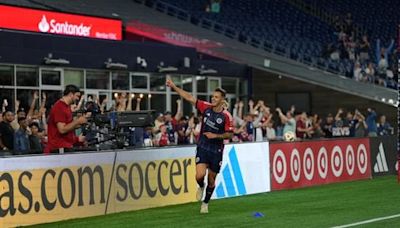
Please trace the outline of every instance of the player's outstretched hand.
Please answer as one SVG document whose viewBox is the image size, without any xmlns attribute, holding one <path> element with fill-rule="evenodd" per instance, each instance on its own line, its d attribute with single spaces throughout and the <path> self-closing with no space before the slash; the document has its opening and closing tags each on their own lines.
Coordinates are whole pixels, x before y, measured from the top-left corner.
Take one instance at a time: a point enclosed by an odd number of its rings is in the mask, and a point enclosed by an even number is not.
<svg viewBox="0 0 400 228">
<path fill-rule="evenodd" d="M 204 132 L 206 133 L 202 133 L 209 139 L 213 139 L 217 138 L 217 134 L 209 132 Z"/>
</svg>

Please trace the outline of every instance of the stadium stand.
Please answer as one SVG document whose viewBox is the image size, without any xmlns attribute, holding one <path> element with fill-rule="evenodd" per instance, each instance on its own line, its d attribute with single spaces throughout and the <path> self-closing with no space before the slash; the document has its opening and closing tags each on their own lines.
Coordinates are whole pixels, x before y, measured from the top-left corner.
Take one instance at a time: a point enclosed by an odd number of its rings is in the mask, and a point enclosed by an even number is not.
<svg viewBox="0 0 400 228">
<path fill-rule="evenodd" d="M 369 51 L 370 61 L 374 63 L 376 73 L 379 61 L 376 53 L 377 45 L 376 40 L 380 38 L 380 47 L 387 47 L 396 34 L 394 29 L 400 21 L 399 16 L 392 12 L 394 9 L 387 10 L 389 4 L 395 4 L 395 0 L 391 0 L 385 4 L 376 4 L 373 0 L 347 2 L 304 0 L 289 0 L 283 1 L 273 0 L 263 1 L 259 0 L 251 1 L 238 0 L 228 1 L 222 1 L 219 13 L 206 12 L 210 1 L 193 1 L 189 2 L 182 0 L 173 1 L 169 0 L 134 0 L 129 2 L 123 1 L 95 1 L 91 0 L 82 2 L 56 1 L 42 0 L 26 0 L 10 1 L 6 0 L 5 3 L 70 12 L 78 12 L 91 15 L 98 15 L 111 17 L 132 18 L 132 7 L 138 2 L 168 15 L 223 35 L 251 46 L 298 62 L 303 64 L 350 78 L 354 78 L 354 71 L 355 61 L 341 55 L 338 59 L 331 57 L 332 52 L 342 50 L 346 56 L 346 51 L 338 40 L 338 33 L 335 29 L 335 22 L 338 16 L 341 20 L 350 12 L 353 22 L 356 45 L 363 34 L 367 34 L 371 45 Z M 390 72 L 384 75 L 381 82 L 377 76 L 374 80 L 369 80 L 393 89 L 397 89 L 397 68 L 393 56 L 389 56 L 388 63 Z M 364 76 L 369 62 L 360 60 L 361 72 Z M 396 50 L 395 46 L 390 50 Z"/>
<path fill-rule="evenodd" d="M 371 45 L 369 52 L 372 61 L 378 65 L 379 59 L 376 59 L 375 51 L 377 47 L 376 40 L 380 39 L 382 44 L 389 44 L 395 36 L 395 29 L 400 20 L 398 16 L 390 17 L 397 14 L 392 12 L 386 12 L 386 4 L 377 4 L 372 1 L 341 2 L 337 4 L 336 1 L 279 1 L 275 0 L 265 1 L 248 1 L 238 0 L 221 2 L 221 11 L 217 13 L 207 12 L 207 1 L 201 1 L 189 2 L 181 0 L 176 1 L 160 0 L 146 4 L 159 11 L 182 20 L 190 20 L 191 23 L 216 32 L 250 45 L 297 61 L 318 68 L 349 77 L 353 77 L 354 62 L 345 57 L 335 60 L 323 56 L 324 49 L 330 44 L 334 46 L 340 46 L 338 39 L 338 31 L 335 31 L 335 17 L 341 18 L 350 12 L 354 23 L 354 27 L 357 33 L 355 39 L 360 39 L 362 34 L 367 34 Z M 330 19 L 325 21 L 320 15 L 307 11 L 311 8 L 316 12 L 326 11 Z M 387 87 L 398 88 L 392 79 L 386 82 Z M 364 70 L 369 62 L 362 61 L 361 64 Z M 394 61 L 389 59 L 389 66 L 395 66 Z M 392 0 L 389 4 L 396 4 Z M 382 16 L 379 12 L 385 12 Z"/>
</svg>

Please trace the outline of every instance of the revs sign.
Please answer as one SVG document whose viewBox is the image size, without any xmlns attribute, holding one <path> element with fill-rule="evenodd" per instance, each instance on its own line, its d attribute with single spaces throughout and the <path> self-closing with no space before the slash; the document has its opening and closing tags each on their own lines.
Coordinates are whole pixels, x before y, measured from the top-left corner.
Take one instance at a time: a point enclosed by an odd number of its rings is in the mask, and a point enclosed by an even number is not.
<svg viewBox="0 0 400 228">
<path fill-rule="evenodd" d="M 368 139 L 352 139 L 350 140 L 316 141 L 312 142 L 284 143 L 270 144 L 270 153 L 272 172 L 272 190 L 288 189 L 338 182 L 368 178 L 371 177 L 370 160 L 370 152 Z"/>
<path fill-rule="evenodd" d="M 77 15 L 32 9 L 1 5 L 0 6 L 0 28 L 12 29 L 37 32 L 75 36 L 96 38 L 114 40 L 121 40 L 122 24 L 120 20 L 100 18 L 94 17 Z"/>
</svg>

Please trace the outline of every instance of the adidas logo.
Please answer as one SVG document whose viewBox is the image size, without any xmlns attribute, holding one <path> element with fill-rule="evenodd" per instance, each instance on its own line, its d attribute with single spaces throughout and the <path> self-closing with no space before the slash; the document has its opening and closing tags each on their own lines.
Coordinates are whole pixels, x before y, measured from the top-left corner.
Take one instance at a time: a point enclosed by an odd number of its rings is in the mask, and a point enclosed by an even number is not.
<svg viewBox="0 0 400 228">
<path fill-rule="evenodd" d="M 376 173 L 385 172 L 389 172 L 387 162 L 384 149 L 382 143 L 380 143 L 379 148 L 379 153 L 377 155 L 376 159 L 376 163 L 374 165 L 374 172 Z"/>
<path fill-rule="evenodd" d="M 237 156 L 236 152 L 235 147 L 232 147 L 228 154 L 229 161 L 226 164 L 222 169 L 222 178 L 220 182 L 216 188 L 215 193 L 217 198 L 228 197 L 242 195 L 246 195 L 246 189 L 242 175 Z"/>
</svg>

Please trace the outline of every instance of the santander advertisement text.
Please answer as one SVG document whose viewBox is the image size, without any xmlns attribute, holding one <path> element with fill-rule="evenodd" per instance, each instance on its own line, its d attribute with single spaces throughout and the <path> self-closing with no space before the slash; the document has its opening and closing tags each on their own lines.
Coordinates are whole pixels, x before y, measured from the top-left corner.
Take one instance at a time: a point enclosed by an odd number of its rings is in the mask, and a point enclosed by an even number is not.
<svg viewBox="0 0 400 228">
<path fill-rule="evenodd" d="M 100 18 L 85 16 L 61 13 L 40 10 L 0 5 L 0 28 L 4 28 L 36 32 L 74 36 L 96 38 L 114 40 L 121 40 L 122 26 L 122 22 L 119 20 Z"/>
</svg>

